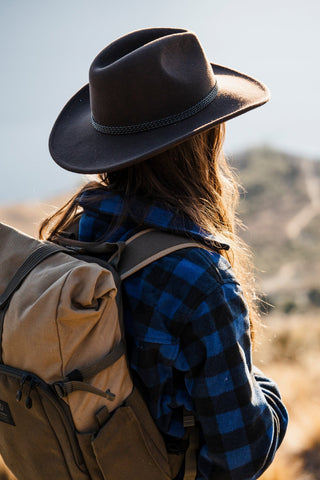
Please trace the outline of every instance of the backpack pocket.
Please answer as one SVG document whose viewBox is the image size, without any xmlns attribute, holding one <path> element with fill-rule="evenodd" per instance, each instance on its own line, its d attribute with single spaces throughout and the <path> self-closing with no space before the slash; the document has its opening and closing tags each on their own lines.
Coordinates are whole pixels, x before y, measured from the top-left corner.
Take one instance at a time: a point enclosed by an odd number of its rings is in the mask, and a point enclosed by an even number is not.
<svg viewBox="0 0 320 480">
<path fill-rule="evenodd" d="M 29 480 L 43 479 L 84 480 L 90 480 L 86 469 L 73 427 L 69 418 L 67 405 L 55 396 L 48 386 L 36 375 L 4 365 L 0 365 L 0 451 L 6 464 L 18 479 Z"/>
<path fill-rule="evenodd" d="M 92 439 L 92 447 L 98 464 L 106 480 L 141 480 L 141 478 L 156 480 L 171 480 L 171 475 L 167 453 L 163 439 L 152 419 L 148 410 L 138 392 L 135 388 L 133 392 L 124 403 L 124 404 L 115 410 L 110 418 Z"/>
</svg>

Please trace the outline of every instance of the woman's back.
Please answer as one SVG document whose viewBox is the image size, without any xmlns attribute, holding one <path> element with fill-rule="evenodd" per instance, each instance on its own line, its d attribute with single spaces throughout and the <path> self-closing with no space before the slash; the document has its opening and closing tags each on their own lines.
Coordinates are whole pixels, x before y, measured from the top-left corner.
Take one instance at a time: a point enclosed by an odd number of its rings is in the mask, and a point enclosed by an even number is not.
<svg viewBox="0 0 320 480">
<path fill-rule="evenodd" d="M 254 375 L 251 358 L 250 326 L 247 307 L 239 284 L 228 261 L 216 251 L 197 248 L 189 248 L 171 254 L 153 263 L 123 281 L 124 318 L 130 366 L 156 423 L 167 443 L 168 451 L 177 449 L 184 436 L 183 409 L 195 412 L 201 431 L 198 467 L 203 476 L 198 478 L 219 478 L 223 471 L 233 473 L 239 478 L 248 478 L 270 463 L 282 437 L 285 423 L 285 415 L 276 386 L 259 373 L 259 383 Z M 213 237 L 206 235 L 189 221 L 186 229 L 184 218 L 172 214 L 168 208 L 131 198 L 131 208 L 135 213 L 135 219 L 129 217 L 105 239 L 112 242 L 126 240 L 140 228 L 157 228 L 192 237 L 207 248 Z M 94 197 L 96 193 L 92 191 L 84 195 L 82 203 L 84 210 L 80 223 L 80 240 L 95 241 L 99 238 L 101 231 L 116 221 L 114 211 L 122 212 L 123 196 L 105 192 L 102 205 L 89 202 L 90 194 Z M 269 434 L 273 429 L 277 441 L 273 444 Z M 268 405 L 268 395 L 273 397 L 275 401 Z M 141 213 L 140 223 L 137 217 L 137 210 Z"/>
</svg>

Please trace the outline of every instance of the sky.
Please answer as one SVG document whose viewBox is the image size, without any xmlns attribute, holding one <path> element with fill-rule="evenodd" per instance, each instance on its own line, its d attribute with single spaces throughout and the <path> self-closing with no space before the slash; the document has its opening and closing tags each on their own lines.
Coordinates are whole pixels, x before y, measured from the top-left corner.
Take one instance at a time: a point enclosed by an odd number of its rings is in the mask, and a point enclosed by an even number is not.
<svg viewBox="0 0 320 480">
<path fill-rule="evenodd" d="M 89 66 L 98 52 L 115 39 L 134 30 L 150 27 L 176 27 L 190 29 L 196 33 L 210 61 L 236 69 L 262 80 L 270 89 L 272 98 L 268 104 L 228 122 L 225 149 L 228 155 L 259 145 L 267 145 L 300 155 L 320 159 L 320 136 L 318 132 L 320 105 L 320 63 L 317 58 L 320 42 L 320 2 L 316 0 L 269 0 L 265 2 L 254 0 L 162 0 L 158 2 L 150 0 L 123 0 L 118 2 L 106 0 L 0 0 L 0 52 L 1 64 L 0 87 L 1 102 L 0 131 L 1 152 L 0 205 L 46 198 L 66 191 L 84 180 L 79 175 L 64 171 L 54 163 L 49 154 L 47 144 L 52 125 L 63 106 L 88 80 Z"/>
</svg>

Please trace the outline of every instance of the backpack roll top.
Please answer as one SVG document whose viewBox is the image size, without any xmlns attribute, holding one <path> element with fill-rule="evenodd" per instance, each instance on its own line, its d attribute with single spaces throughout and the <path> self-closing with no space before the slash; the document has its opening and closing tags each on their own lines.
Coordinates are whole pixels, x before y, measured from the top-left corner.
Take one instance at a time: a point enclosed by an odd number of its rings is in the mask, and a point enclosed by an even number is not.
<svg viewBox="0 0 320 480">
<path fill-rule="evenodd" d="M 84 370 L 100 361 L 121 343 L 122 337 L 119 321 L 118 304 L 116 300 L 117 291 L 113 273 L 98 264 L 80 260 L 61 251 L 45 259 L 29 273 L 11 298 L 4 317 L 2 337 L 2 360 L 4 364 L 33 373 L 49 384 L 66 380 L 67 376 L 75 370 Z M 104 406 L 111 412 L 131 393 L 133 386 L 128 370 L 124 348 L 123 353 L 113 364 L 84 381 L 99 390 L 113 392 L 108 398 L 80 391 L 73 391 L 62 398 L 69 405 L 76 428 L 81 432 L 94 431 L 99 427 L 95 414 Z M 24 246 L 29 256 L 42 243 L 13 231 L 9 233 L 10 241 L 14 242 L 15 250 L 8 247 L 8 251 L 20 251 Z M 15 269 L 19 265 L 15 260 Z"/>
</svg>

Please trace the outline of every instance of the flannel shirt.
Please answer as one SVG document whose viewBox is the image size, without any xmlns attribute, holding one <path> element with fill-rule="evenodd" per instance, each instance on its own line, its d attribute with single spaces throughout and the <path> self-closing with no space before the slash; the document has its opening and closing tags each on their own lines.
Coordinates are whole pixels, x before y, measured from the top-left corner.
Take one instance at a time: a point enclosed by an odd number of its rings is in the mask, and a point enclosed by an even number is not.
<svg viewBox="0 0 320 480">
<path fill-rule="evenodd" d="M 124 319 L 130 366 L 138 380 L 152 416 L 165 439 L 182 439 L 184 432 L 182 414 L 183 407 L 193 411 L 200 426 L 200 448 L 197 463 L 197 480 L 241 480 L 258 478 L 271 462 L 283 438 L 287 424 L 287 413 L 275 383 L 252 365 L 250 331 L 247 307 L 241 289 L 227 260 L 217 252 L 191 247 L 172 253 L 152 263 L 123 281 Z M 123 197 L 101 189 L 102 198 L 97 200 L 96 191 L 85 192 L 80 200 L 84 210 L 80 220 L 79 239 L 86 241 L 96 241 L 104 237 L 111 242 L 125 240 L 137 231 L 137 226 L 153 227 L 189 236 L 207 245 L 212 238 L 189 220 L 178 215 L 162 205 L 149 203 L 137 198 L 130 198 L 130 211 L 125 221 L 106 235 L 106 231 L 122 215 Z"/>
</svg>

